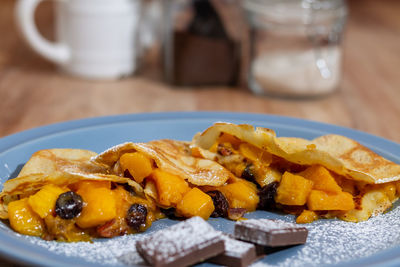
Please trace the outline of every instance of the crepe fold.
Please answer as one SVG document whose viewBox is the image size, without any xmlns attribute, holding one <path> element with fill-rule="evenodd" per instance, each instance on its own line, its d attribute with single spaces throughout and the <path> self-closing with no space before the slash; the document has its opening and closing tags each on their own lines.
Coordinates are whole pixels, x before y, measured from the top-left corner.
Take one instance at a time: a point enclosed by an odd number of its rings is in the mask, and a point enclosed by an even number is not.
<svg viewBox="0 0 400 267">
<path fill-rule="evenodd" d="M 109 173 L 107 168 L 90 160 L 98 154 L 89 150 L 73 149 L 48 149 L 35 152 L 30 159 L 24 166 L 17 177 L 9 180 L 4 183 L 2 191 L 0 195 L 0 219 L 7 219 L 8 215 L 7 206 L 10 201 L 23 197 L 29 196 L 37 192 L 44 186 L 48 184 L 53 184 L 62 187 L 84 180 L 109 181 L 119 183 L 126 183 L 133 187 L 137 194 L 142 194 L 143 190 L 141 186 L 131 179 L 117 176 Z"/>
<path fill-rule="evenodd" d="M 139 152 L 145 155 L 154 161 L 158 168 L 166 172 L 177 175 L 190 183 L 194 185 L 201 186 L 205 185 L 218 186 L 222 185 L 229 179 L 232 174 L 219 164 L 211 160 L 193 157 L 191 154 L 190 147 L 188 142 L 164 139 L 162 140 L 151 141 L 147 143 L 137 143 L 127 142 L 113 147 L 93 158 L 93 162 L 101 165 L 118 174 L 118 165 L 116 165 L 123 154 L 133 152 Z"/>
<path fill-rule="evenodd" d="M 282 158 L 290 162 L 302 165 L 314 165 L 319 164 L 332 171 L 347 178 L 352 180 L 369 184 L 381 184 L 400 180 L 400 165 L 388 160 L 352 139 L 343 136 L 330 134 L 322 136 L 312 140 L 290 137 L 276 137 L 276 133 L 270 129 L 248 125 L 237 125 L 229 123 L 216 123 L 203 132 L 195 135 L 192 142 L 194 146 L 207 150 L 211 148 L 222 133 L 227 133 L 234 136 L 240 140 L 251 144 L 272 154 Z"/>
</svg>

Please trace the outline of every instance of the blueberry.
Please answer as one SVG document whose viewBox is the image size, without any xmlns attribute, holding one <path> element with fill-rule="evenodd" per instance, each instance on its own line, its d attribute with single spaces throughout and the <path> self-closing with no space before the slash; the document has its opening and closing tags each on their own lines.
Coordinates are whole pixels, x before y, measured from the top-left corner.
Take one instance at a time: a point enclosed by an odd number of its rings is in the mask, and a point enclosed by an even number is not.
<svg viewBox="0 0 400 267">
<path fill-rule="evenodd" d="M 130 228 L 131 227 L 134 230 L 139 231 L 141 225 L 145 224 L 147 215 L 147 209 L 144 205 L 138 204 L 133 204 L 128 210 L 126 218 L 126 222 Z"/>
<path fill-rule="evenodd" d="M 62 218 L 63 219 L 71 219 L 77 216 L 82 210 L 83 205 L 83 201 L 81 196 L 72 191 L 70 191 L 60 194 L 56 202 L 55 210 L 56 214 Z"/>
<path fill-rule="evenodd" d="M 226 217 L 228 216 L 228 212 L 229 206 L 228 202 L 225 197 L 220 191 L 216 190 L 212 191 L 208 191 L 207 194 L 212 198 L 215 209 L 211 215 L 211 217 Z"/>
</svg>

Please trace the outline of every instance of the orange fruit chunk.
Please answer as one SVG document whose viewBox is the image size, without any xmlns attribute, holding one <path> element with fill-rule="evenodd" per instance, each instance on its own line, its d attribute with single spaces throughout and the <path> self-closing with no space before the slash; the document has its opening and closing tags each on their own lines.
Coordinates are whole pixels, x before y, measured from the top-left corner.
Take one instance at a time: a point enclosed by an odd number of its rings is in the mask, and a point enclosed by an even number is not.
<svg viewBox="0 0 400 267">
<path fill-rule="evenodd" d="M 24 198 L 19 200 L 8 203 L 8 209 L 9 221 L 12 228 L 16 231 L 24 235 L 41 236 L 43 232 L 44 227 L 42 219 L 32 210 L 28 203 L 28 198 Z"/>
<path fill-rule="evenodd" d="M 192 188 L 189 192 L 185 194 L 181 201 L 177 204 L 177 212 L 185 217 L 199 216 L 206 220 L 208 219 L 214 210 L 214 206 L 212 198 L 207 194 L 197 188 Z"/>
<path fill-rule="evenodd" d="M 309 196 L 307 201 L 307 205 L 310 210 L 345 210 L 343 211 L 351 210 L 355 208 L 353 197 L 350 193 L 343 192 L 336 194 L 330 194 L 323 191 L 317 190 L 312 190 Z"/>
<path fill-rule="evenodd" d="M 285 205 L 304 205 L 307 201 L 308 196 L 311 191 L 313 186 L 313 182 L 298 175 L 293 174 L 288 172 L 285 172 L 282 177 L 281 181 L 277 189 L 277 193 L 275 199 L 276 202 Z"/>
<path fill-rule="evenodd" d="M 123 170 L 128 170 L 131 175 L 136 182 L 141 183 L 143 180 L 145 178 L 151 174 L 153 170 L 153 164 L 152 160 L 142 153 L 138 152 L 132 152 L 134 153 L 129 153 L 123 154 L 120 158 L 120 163 Z"/>
</svg>

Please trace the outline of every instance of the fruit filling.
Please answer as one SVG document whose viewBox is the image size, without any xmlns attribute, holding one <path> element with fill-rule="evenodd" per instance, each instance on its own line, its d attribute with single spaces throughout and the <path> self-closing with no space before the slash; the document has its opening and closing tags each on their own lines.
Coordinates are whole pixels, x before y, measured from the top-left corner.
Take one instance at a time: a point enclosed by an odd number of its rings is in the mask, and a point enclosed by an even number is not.
<svg viewBox="0 0 400 267">
<path fill-rule="evenodd" d="M 151 201 L 133 194 L 133 190 L 125 190 L 129 186 L 110 182 L 84 180 L 64 187 L 48 184 L 32 195 L 21 198 L 8 204 L 8 212 L 10 225 L 17 232 L 28 235 L 39 236 L 46 240 L 71 241 L 89 241 L 93 238 L 102 237 L 112 237 L 132 233 L 141 232 L 148 228 L 154 220 L 159 219 L 162 215 Z"/>
<path fill-rule="evenodd" d="M 156 202 L 157 206 L 161 207 L 166 216 L 172 218 L 177 218 L 182 217 L 187 218 L 199 216 L 207 220 L 210 216 L 215 217 L 223 217 L 237 220 L 246 212 L 256 210 L 259 199 L 257 192 L 257 185 L 242 178 L 238 178 L 233 175 L 231 179 L 225 184 L 221 186 L 197 186 L 192 184 L 181 177 L 161 169 L 150 159 L 138 152 L 133 152 L 122 155 L 119 161 L 114 164 L 121 168 L 118 172 L 126 177 L 130 177 L 141 184 L 145 189 L 145 194 Z M 142 165 L 147 171 L 139 172 L 147 174 L 138 176 L 136 168 L 141 168 Z M 228 149 L 226 149 L 227 156 L 229 156 Z"/>
<path fill-rule="evenodd" d="M 43 239 L 72 242 L 77 241 L 89 241 L 93 238 L 117 236 L 145 231 L 155 220 L 166 217 L 171 218 L 187 218 L 199 216 L 205 219 L 212 217 L 222 217 L 239 221 L 245 213 L 257 210 L 278 210 L 297 215 L 296 223 L 309 223 L 320 218 L 331 218 L 336 217 L 346 221 L 359 222 L 389 208 L 400 195 L 400 182 L 390 182 L 379 185 L 372 185 L 350 179 L 332 172 L 320 165 L 305 166 L 290 162 L 226 133 L 222 133 L 217 140 L 206 153 L 197 147 L 193 147 L 190 154 L 181 157 L 189 162 L 194 158 L 202 158 L 218 162 L 228 174 L 225 180 L 217 185 L 195 185 L 171 169 L 158 167 L 156 161 L 139 151 L 130 151 L 121 155 L 117 161 L 110 166 L 112 175 L 122 179 L 125 183 L 108 181 L 104 179 L 92 180 L 85 179 L 62 186 L 49 183 L 36 192 L 21 194 L 15 199 L 8 201 L 8 219 L 12 228 L 22 234 L 42 237 Z M 141 194 L 136 192 L 126 181 L 143 189 Z M 201 169 L 201 164 L 196 167 Z"/>
<path fill-rule="evenodd" d="M 230 180 L 227 185 L 216 188 L 227 198 L 230 208 L 243 208 L 247 211 L 252 211 L 256 209 L 267 210 L 280 210 L 297 215 L 296 223 L 309 223 L 320 218 L 328 218 L 337 217 L 343 220 L 356 222 L 365 220 L 372 216 L 377 206 L 383 209 L 390 207 L 392 202 L 400 196 L 400 183 L 393 182 L 380 185 L 368 185 L 362 182 L 358 182 L 332 172 L 320 165 L 305 166 L 287 161 L 255 146 L 241 140 L 230 134 L 222 133 L 209 150 L 216 161 L 232 172 L 237 177 L 236 181 Z M 203 156 L 196 146 L 192 150 L 194 155 Z M 214 190 L 210 186 L 207 190 Z"/>
</svg>

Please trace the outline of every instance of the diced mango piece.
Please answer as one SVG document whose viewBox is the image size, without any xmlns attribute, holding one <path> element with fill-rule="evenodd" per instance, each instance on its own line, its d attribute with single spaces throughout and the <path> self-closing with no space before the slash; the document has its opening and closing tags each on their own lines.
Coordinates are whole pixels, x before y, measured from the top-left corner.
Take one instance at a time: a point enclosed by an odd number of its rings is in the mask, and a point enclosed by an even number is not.
<svg viewBox="0 0 400 267">
<path fill-rule="evenodd" d="M 135 153 L 127 153 L 123 154 L 120 158 L 120 163 L 123 170 L 128 170 L 136 182 L 141 183 L 145 177 L 149 176 L 153 170 L 153 164 L 152 160 L 142 153 L 138 152 L 133 152 Z"/>
<path fill-rule="evenodd" d="M 342 192 L 342 190 L 333 177 L 327 169 L 320 165 L 312 165 L 302 172 L 297 174 L 303 177 L 312 181 L 313 181 L 313 189 L 318 190 L 319 190 L 331 193 L 338 193 Z"/>
<path fill-rule="evenodd" d="M 82 180 L 77 183 L 73 184 L 74 185 L 68 186 L 73 190 L 71 191 L 76 191 L 80 190 L 81 191 L 85 191 L 89 189 L 98 188 L 104 188 L 111 189 L 111 182 L 109 181 L 90 180 Z"/>
<path fill-rule="evenodd" d="M 248 159 L 249 159 L 254 162 L 259 162 L 263 164 L 270 164 L 272 161 L 272 155 L 269 153 L 253 145 L 246 143 L 241 143 L 239 146 L 239 151 L 242 155 Z"/>
<path fill-rule="evenodd" d="M 55 204 L 60 194 L 61 194 L 67 191 L 67 190 L 61 188 L 55 185 L 49 184 L 47 185 L 46 185 L 39 191 L 33 195 L 29 197 L 28 202 L 33 211 L 37 213 L 41 218 L 44 218 L 54 210 L 55 206 Z"/>
<path fill-rule="evenodd" d="M 313 182 L 298 175 L 293 174 L 288 172 L 285 172 L 282 177 L 281 181 L 277 189 L 277 193 L 275 199 L 276 202 L 285 205 L 303 205 L 306 203 L 308 196 L 312 189 Z"/>
<path fill-rule="evenodd" d="M 32 210 L 28 203 L 28 198 L 24 198 L 19 200 L 8 203 L 8 209 L 9 221 L 12 228 L 16 231 L 24 235 L 41 236 L 43 232 L 44 227 L 42 219 Z"/>
<path fill-rule="evenodd" d="M 307 210 L 303 210 L 303 211 L 296 219 L 296 223 L 302 224 L 306 223 L 310 223 L 318 219 L 318 215 L 313 211 Z"/>
<path fill-rule="evenodd" d="M 176 206 L 180 202 L 183 197 L 190 189 L 188 183 L 183 179 L 176 175 L 157 169 L 152 172 L 151 177 L 155 182 L 156 188 L 157 186 L 158 200 L 159 204 L 167 207 Z"/>
<path fill-rule="evenodd" d="M 219 187 L 218 190 L 220 190 L 228 200 L 230 208 L 243 208 L 249 211 L 254 211 L 256 208 L 259 201 L 259 198 L 257 194 L 257 189 L 255 184 L 245 181 L 241 181 L 239 180 L 233 183 Z"/>
<path fill-rule="evenodd" d="M 116 217 L 116 201 L 114 196 L 113 191 L 105 187 L 97 187 L 92 188 L 85 188 L 76 192 L 81 196 L 85 204 L 80 215 L 76 218 L 76 222 L 80 228 L 86 228 L 92 227 L 100 225 Z"/>
<path fill-rule="evenodd" d="M 307 201 L 307 205 L 310 210 L 343 210 L 345 211 L 354 209 L 355 207 L 352 195 L 346 192 L 342 192 L 337 194 L 330 194 L 323 191 L 317 190 L 312 190 L 309 196 Z"/>
<path fill-rule="evenodd" d="M 189 218 L 195 216 L 199 216 L 206 220 L 208 219 L 211 214 L 214 210 L 214 206 L 212 198 L 207 194 L 197 188 L 192 188 L 189 192 L 185 194 L 181 201 L 177 204 L 177 212 L 185 217 Z"/>
</svg>

